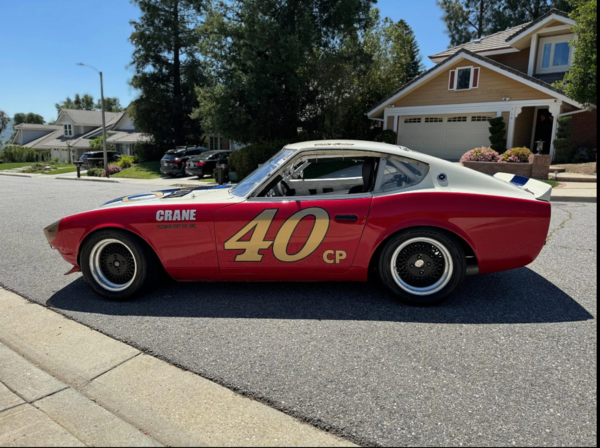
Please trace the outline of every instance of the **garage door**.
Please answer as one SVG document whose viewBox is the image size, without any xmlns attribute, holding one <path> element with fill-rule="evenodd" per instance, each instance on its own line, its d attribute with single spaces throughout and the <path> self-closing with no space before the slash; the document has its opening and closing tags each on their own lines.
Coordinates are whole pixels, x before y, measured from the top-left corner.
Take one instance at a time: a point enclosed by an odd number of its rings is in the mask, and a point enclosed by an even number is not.
<svg viewBox="0 0 600 448">
<path fill-rule="evenodd" d="M 466 152 L 477 147 L 490 145 L 489 136 L 490 136 L 488 118 L 496 117 L 495 113 L 488 114 L 476 114 L 454 115 L 424 116 L 400 117 L 398 125 L 399 144 L 415 150 L 451 161 L 457 161 Z"/>
</svg>

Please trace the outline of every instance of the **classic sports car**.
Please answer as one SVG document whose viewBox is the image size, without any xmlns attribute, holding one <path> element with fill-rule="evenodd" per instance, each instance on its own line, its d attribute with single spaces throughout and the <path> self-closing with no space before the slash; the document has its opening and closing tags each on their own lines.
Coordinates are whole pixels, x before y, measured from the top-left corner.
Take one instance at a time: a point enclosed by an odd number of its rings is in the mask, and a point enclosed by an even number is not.
<svg viewBox="0 0 600 448">
<path fill-rule="evenodd" d="M 318 141 L 288 145 L 237 185 L 170 190 L 112 200 L 94 211 L 68 216 L 44 229 L 47 240 L 73 268 L 71 273 L 81 270 L 86 281 L 102 297 L 120 301 L 136 294 L 162 271 L 179 281 L 367 281 L 370 272 L 377 272 L 386 286 L 402 301 L 424 305 L 437 303 L 452 293 L 467 275 L 484 274 L 522 267 L 534 261 L 545 244 L 551 215 L 550 186 L 531 179 L 505 174 L 490 176 L 402 147 L 379 143 L 355 141 Z"/>
</svg>

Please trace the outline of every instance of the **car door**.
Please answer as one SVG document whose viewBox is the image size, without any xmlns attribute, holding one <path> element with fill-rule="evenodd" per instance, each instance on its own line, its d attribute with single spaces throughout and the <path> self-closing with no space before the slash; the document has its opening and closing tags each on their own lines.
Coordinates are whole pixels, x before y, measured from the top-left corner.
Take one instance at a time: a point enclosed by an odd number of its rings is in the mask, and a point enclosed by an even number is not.
<svg viewBox="0 0 600 448">
<path fill-rule="evenodd" d="M 350 270 L 367 219 L 372 199 L 371 193 L 348 197 L 324 198 L 320 197 L 286 198 L 256 198 L 219 209 L 215 214 L 215 230 L 219 263 L 222 278 L 230 280 L 287 281 L 314 281 L 331 279 Z"/>
</svg>

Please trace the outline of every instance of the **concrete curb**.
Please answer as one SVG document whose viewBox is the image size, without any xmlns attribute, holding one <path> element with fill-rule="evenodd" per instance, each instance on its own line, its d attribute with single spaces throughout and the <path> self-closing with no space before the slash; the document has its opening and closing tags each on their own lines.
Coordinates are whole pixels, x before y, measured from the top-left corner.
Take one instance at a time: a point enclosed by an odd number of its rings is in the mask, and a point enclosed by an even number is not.
<svg viewBox="0 0 600 448">
<path fill-rule="evenodd" d="M 552 196 L 551 198 L 551 202 L 563 202 L 584 203 L 597 203 L 597 197 L 572 196 Z"/>
<path fill-rule="evenodd" d="M 119 183 L 119 181 L 110 179 L 87 177 L 88 178 L 66 177 L 55 177 L 55 179 L 62 180 L 83 181 L 94 182 L 115 183 Z"/>
<path fill-rule="evenodd" d="M 33 178 L 33 176 L 29 174 L 12 173 L 8 173 L 0 172 L 0 175 L 5 176 L 20 177 L 29 178 Z"/>
<path fill-rule="evenodd" d="M 47 308 L 0 288 L 0 343 L 40 369 L 34 384 L 27 385 L 27 374 L 21 371 L 21 378 L 14 379 L 15 373 L 0 373 L 3 377 L 12 378 L 12 384 L 29 390 L 30 395 L 37 397 L 48 390 L 59 389 L 53 399 L 39 400 L 45 402 L 27 411 L 32 413 L 35 409 L 56 414 L 55 420 L 80 440 L 77 427 L 71 428 L 77 407 L 90 410 L 88 415 L 80 415 L 82 421 L 89 421 L 90 416 L 103 414 L 106 426 L 114 424 L 115 418 L 136 428 L 151 432 L 149 437 L 166 446 L 357 446 L 350 442 L 316 428 L 252 399 L 239 395 L 228 389 L 192 373 L 180 369 L 69 319 Z M 44 371 L 69 388 L 60 390 L 61 383 L 53 384 Z M 18 366 L 24 363 L 13 361 L 12 365 Z"/>
</svg>

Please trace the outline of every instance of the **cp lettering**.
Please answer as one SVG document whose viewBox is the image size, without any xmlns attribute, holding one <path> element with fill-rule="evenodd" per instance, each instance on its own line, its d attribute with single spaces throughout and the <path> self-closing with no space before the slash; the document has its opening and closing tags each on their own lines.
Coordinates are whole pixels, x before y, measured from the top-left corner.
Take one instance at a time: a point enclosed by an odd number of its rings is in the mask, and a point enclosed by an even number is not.
<svg viewBox="0 0 600 448">
<path fill-rule="evenodd" d="M 328 264 L 340 264 L 342 260 L 346 259 L 347 255 L 345 251 L 338 251 L 328 250 L 324 252 L 323 256 L 323 260 Z"/>
</svg>

